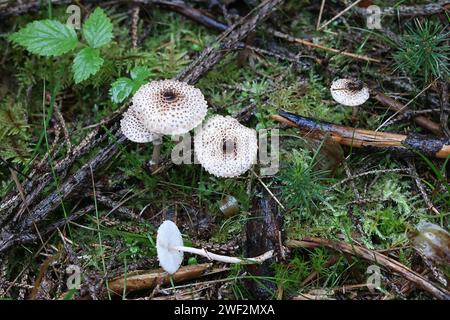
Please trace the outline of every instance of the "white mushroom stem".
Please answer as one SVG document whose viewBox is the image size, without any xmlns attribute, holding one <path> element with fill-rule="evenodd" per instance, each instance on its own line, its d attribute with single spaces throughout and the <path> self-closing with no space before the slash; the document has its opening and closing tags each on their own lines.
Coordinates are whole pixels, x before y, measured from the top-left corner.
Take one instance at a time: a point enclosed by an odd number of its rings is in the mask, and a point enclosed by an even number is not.
<svg viewBox="0 0 450 320">
<path fill-rule="evenodd" d="M 162 142 L 162 135 L 156 135 L 155 133 L 155 139 L 152 141 L 153 145 L 153 149 L 152 156 L 151 165 L 154 166 L 158 165 L 160 160 L 160 154 Z"/>
<path fill-rule="evenodd" d="M 272 258 L 274 251 L 272 250 L 268 251 L 261 255 L 256 257 L 250 258 L 246 258 L 242 259 L 238 258 L 215 254 L 207 251 L 208 250 L 182 246 L 173 246 L 172 249 L 184 252 L 200 255 L 205 257 L 210 260 L 214 260 L 226 263 L 235 263 L 246 264 L 261 263 L 268 259 Z"/>
</svg>

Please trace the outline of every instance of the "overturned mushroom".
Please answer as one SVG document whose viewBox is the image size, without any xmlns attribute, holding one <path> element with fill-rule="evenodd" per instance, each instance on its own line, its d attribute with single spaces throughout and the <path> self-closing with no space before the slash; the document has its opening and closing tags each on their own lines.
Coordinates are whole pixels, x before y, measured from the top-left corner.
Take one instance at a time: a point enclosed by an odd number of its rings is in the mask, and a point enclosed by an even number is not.
<svg viewBox="0 0 450 320">
<path fill-rule="evenodd" d="M 180 266 L 183 259 L 183 252 L 186 252 L 203 256 L 211 260 L 214 260 L 226 263 L 239 263 L 244 264 L 261 263 L 273 256 L 273 250 L 265 253 L 257 257 L 251 258 L 243 258 L 243 259 L 210 253 L 204 249 L 200 249 L 183 246 L 183 242 L 181 234 L 175 223 L 169 220 L 165 220 L 160 226 L 158 230 L 156 246 L 159 263 L 164 270 L 170 274 L 172 274 L 176 272 Z"/>
<path fill-rule="evenodd" d="M 444 229 L 438 225 L 428 222 L 422 221 L 416 226 L 418 233 L 412 238 L 412 242 L 417 251 L 425 257 L 439 264 L 446 265 L 450 265 L 450 234 Z"/>
<path fill-rule="evenodd" d="M 194 140 L 195 153 L 198 160 L 205 169 L 210 173 L 219 177 L 236 177 L 250 169 L 257 159 L 257 142 L 256 131 L 242 125 L 235 119 L 229 116 L 212 116 L 196 134 Z"/>
<path fill-rule="evenodd" d="M 366 102 L 369 98 L 369 90 L 367 86 L 361 81 L 356 79 L 338 79 L 333 82 L 330 89 L 333 99 L 337 102 L 343 105 L 348 106 L 358 106 Z"/>
<path fill-rule="evenodd" d="M 132 105 L 125 114 L 121 122 L 122 131 L 126 137 L 135 142 L 146 142 L 153 141 L 155 147 L 152 160 L 156 164 L 159 160 L 159 151 L 161 140 L 163 135 L 178 135 L 185 134 L 201 123 L 205 116 L 207 111 L 207 103 L 203 95 L 200 90 L 183 82 L 172 80 L 162 80 L 158 81 L 153 81 L 141 87 L 134 95 L 132 101 Z"/>
</svg>

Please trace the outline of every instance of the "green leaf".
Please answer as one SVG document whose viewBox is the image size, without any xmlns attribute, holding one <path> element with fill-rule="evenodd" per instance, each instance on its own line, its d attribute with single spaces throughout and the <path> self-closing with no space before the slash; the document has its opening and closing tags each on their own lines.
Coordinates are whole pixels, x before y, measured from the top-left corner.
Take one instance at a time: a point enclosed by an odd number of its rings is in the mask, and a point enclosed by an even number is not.
<svg viewBox="0 0 450 320">
<path fill-rule="evenodd" d="M 89 48 L 89 47 L 81 50 L 75 57 L 73 64 L 73 68 L 75 83 L 79 83 L 87 79 L 92 75 L 96 74 L 102 65 L 104 61 L 100 56 L 100 53 L 98 49 Z"/>
<path fill-rule="evenodd" d="M 115 103 L 121 103 L 132 94 L 136 92 L 145 82 L 149 78 L 151 74 L 150 70 L 146 67 L 138 67 L 140 66 L 134 68 L 130 71 L 130 75 L 132 79 L 124 77 L 117 79 L 112 85 L 110 91 L 111 100 Z"/>
<path fill-rule="evenodd" d="M 133 80 L 123 77 L 125 78 L 120 78 L 115 81 L 112 85 L 110 91 L 111 100 L 115 103 L 120 103 L 124 101 L 133 91 L 134 89 L 135 83 Z"/>
<path fill-rule="evenodd" d="M 132 79 L 142 82 L 149 78 L 151 74 L 151 71 L 146 67 L 138 67 L 140 66 L 133 68 L 130 73 Z"/>
<path fill-rule="evenodd" d="M 72 26 L 66 25 L 54 20 L 38 20 L 30 23 L 20 30 L 10 35 L 9 39 L 14 42 L 24 47 L 32 53 L 44 56 L 58 56 L 66 53 L 73 49 L 77 46 L 78 42 L 76 33 Z"/>
<path fill-rule="evenodd" d="M 84 37 L 90 46 L 94 48 L 98 48 L 107 44 L 110 42 L 113 36 L 112 30 L 113 28 L 111 21 L 105 13 L 101 8 L 96 8 L 94 12 L 89 16 L 83 26 L 82 31 Z"/>
</svg>

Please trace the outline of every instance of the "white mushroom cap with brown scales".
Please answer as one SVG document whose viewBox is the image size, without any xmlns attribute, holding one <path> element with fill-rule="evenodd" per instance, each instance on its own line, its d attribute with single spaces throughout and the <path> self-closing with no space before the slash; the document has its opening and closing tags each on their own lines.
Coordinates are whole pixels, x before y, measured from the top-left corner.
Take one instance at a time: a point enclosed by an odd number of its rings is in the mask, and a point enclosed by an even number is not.
<svg viewBox="0 0 450 320">
<path fill-rule="evenodd" d="M 334 100 L 339 103 L 346 106 L 358 106 L 366 102 L 369 98 L 369 90 L 367 86 L 361 81 L 356 79 L 338 79 L 333 81 L 330 88 L 331 94 Z"/>
<path fill-rule="evenodd" d="M 147 130 L 141 122 L 140 122 L 133 109 L 129 109 L 128 111 L 124 113 L 123 117 L 121 120 L 121 129 L 123 134 L 130 140 L 137 143 L 145 143 L 152 142 L 156 138 L 155 134 Z"/>
<path fill-rule="evenodd" d="M 241 175 L 251 168 L 257 159 L 257 151 L 258 149 L 256 131 L 242 125 L 235 119 L 229 116 L 221 116 L 217 115 L 210 118 L 196 134 L 194 140 L 195 155 L 200 163 L 209 173 L 219 177 L 235 177 Z"/>
<path fill-rule="evenodd" d="M 180 81 L 172 80 L 160 80 L 158 81 L 153 81 L 141 87 L 135 94 L 132 99 L 132 104 L 131 108 L 140 122 L 144 125 L 145 129 L 151 132 L 163 135 L 177 135 L 184 134 L 191 130 L 200 124 L 206 115 L 207 109 L 207 103 L 202 93 L 199 89 Z"/>
</svg>

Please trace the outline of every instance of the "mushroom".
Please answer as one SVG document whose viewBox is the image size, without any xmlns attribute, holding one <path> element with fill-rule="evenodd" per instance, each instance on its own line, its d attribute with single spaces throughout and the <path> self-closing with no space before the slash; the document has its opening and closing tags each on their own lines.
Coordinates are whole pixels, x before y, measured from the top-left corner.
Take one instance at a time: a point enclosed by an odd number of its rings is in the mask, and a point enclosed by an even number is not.
<svg viewBox="0 0 450 320">
<path fill-rule="evenodd" d="M 195 153 L 197 158 L 200 163 L 209 173 L 219 177 L 236 177 L 249 170 L 256 161 L 257 157 L 257 142 L 256 131 L 242 125 L 235 119 L 229 116 L 221 116 L 217 115 L 210 118 L 200 130 L 196 134 L 194 140 Z"/>
<path fill-rule="evenodd" d="M 203 256 L 211 260 L 214 260 L 226 263 L 239 263 L 244 264 L 261 263 L 273 256 L 273 250 L 267 252 L 257 257 L 251 258 L 243 258 L 243 259 L 210 253 L 204 249 L 200 249 L 184 246 L 181 234 L 175 223 L 169 220 L 167 220 L 162 223 L 158 229 L 156 245 L 158 258 L 160 264 L 163 269 L 170 274 L 172 274 L 176 272 L 180 266 L 183 259 L 183 252 L 186 252 Z"/>
<path fill-rule="evenodd" d="M 428 259 L 433 261 L 439 264 L 446 265 L 450 265 L 450 234 L 444 229 L 438 225 L 428 222 L 422 221 L 416 226 L 417 232 L 416 234 L 411 240 L 414 246 L 419 253 Z"/>
<path fill-rule="evenodd" d="M 140 143 L 144 143 L 151 142 L 155 139 L 155 134 L 147 130 L 141 122 L 140 122 L 133 109 L 129 109 L 124 115 L 121 121 L 121 129 L 123 134 L 130 140 L 134 142 Z"/>
<path fill-rule="evenodd" d="M 162 142 L 162 135 L 181 135 L 186 133 L 201 123 L 205 116 L 207 111 L 207 103 L 203 95 L 200 90 L 183 82 L 175 80 L 157 80 L 142 86 L 135 94 L 132 99 L 132 105 L 125 114 L 121 122 L 122 131 L 126 137 L 135 142 L 146 142 L 153 141 L 154 147 L 152 161 L 156 165 L 159 161 L 160 145 Z"/>
<path fill-rule="evenodd" d="M 348 106 L 358 106 L 362 104 L 369 99 L 369 90 L 367 86 L 361 81 L 356 79 L 339 79 L 332 82 L 330 90 L 332 96 L 335 101 L 343 105 Z"/>
</svg>

